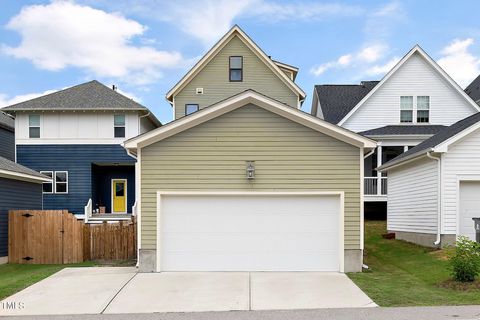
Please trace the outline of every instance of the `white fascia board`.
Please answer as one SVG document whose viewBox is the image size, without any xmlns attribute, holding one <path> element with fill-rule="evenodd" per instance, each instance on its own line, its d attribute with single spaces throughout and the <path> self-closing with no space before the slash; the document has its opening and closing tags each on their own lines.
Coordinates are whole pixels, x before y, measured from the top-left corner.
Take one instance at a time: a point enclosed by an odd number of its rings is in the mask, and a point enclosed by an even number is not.
<svg viewBox="0 0 480 320">
<path fill-rule="evenodd" d="M 374 149 L 377 145 L 376 141 L 370 139 L 338 126 L 298 110 L 253 91 L 246 91 L 217 104 L 206 108 L 164 126 L 151 131 L 145 134 L 129 140 L 124 143 L 124 147 L 128 149 L 134 149 L 143 147 L 171 136 L 238 108 L 248 104 L 253 104 L 303 125 L 312 129 L 318 131 L 355 146 L 368 149 Z"/>
<path fill-rule="evenodd" d="M 434 147 L 435 152 L 448 152 L 448 147 L 452 144 L 460 140 L 479 129 L 480 127 L 480 122 L 478 122 L 473 125 L 465 129 Z"/>
<path fill-rule="evenodd" d="M 415 53 L 419 53 L 427 62 L 431 66 L 469 103 L 475 110 L 480 111 L 480 106 L 477 105 L 464 91 L 432 58 L 418 45 L 416 45 L 392 68 L 372 90 L 340 121 L 337 125 L 342 125 L 365 103 L 395 72 Z"/>
<path fill-rule="evenodd" d="M 3 178 L 18 180 L 37 183 L 49 182 L 53 181 L 47 177 L 43 178 L 38 176 L 21 173 L 12 171 L 4 170 L 0 170 L 0 177 Z"/>
<path fill-rule="evenodd" d="M 168 101 L 191 80 L 190 79 L 200 72 L 203 68 L 234 36 L 238 35 L 241 40 L 282 80 L 292 91 L 299 95 L 299 100 L 305 99 L 306 95 L 304 91 L 291 79 L 287 76 L 273 60 L 267 56 L 256 43 L 239 27 L 235 25 L 200 59 L 174 87 L 167 92 L 166 97 Z"/>
</svg>

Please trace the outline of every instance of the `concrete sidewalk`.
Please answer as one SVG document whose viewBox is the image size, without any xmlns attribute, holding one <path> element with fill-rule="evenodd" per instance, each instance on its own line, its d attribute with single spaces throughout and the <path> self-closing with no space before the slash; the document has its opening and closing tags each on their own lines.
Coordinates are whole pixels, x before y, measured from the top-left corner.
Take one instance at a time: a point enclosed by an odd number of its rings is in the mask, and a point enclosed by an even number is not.
<svg viewBox="0 0 480 320">
<path fill-rule="evenodd" d="M 4 300 L 0 306 L 0 315 L 112 314 L 183 312 L 227 311 L 240 310 L 271 310 L 376 307 L 375 303 L 358 288 L 345 274 L 316 272 L 177 272 L 151 273 L 136 273 L 136 268 L 100 268 L 67 268 Z"/>
</svg>

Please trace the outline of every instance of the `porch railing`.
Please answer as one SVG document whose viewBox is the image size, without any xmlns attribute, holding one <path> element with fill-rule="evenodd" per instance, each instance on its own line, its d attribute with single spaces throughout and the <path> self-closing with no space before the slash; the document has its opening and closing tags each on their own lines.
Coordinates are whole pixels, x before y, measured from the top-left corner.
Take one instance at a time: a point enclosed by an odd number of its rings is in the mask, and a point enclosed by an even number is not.
<svg viewBox="0 0 480 320">
<path fill-rule="evenodd" d="M 92 216 L 92 201 L 93 200 L 89 199 L 86 206 L 84 208 L 84 216 L 85 214 L 84 222 L 87 223 Z"/>
<path fill-rule="evenodd" d="M 364 194 L 367 195 L 386 195 L 387 193 L 387 177 L 365 177 L 364 180 Z"/>
</svg>

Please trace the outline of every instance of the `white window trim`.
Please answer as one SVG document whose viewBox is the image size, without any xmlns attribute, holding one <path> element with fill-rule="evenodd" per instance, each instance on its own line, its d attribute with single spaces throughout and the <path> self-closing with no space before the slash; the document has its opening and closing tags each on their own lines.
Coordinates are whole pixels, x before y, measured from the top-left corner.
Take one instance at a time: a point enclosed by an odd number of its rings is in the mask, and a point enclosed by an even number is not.
<svg viewBox="0 0 480 320">
<path fill-rule="evenodd" d="M 426 125 L 430 124 L 431 110 L 431 96 L 427 95 L 401 95 L 400 98 L 400 102 L 399 123 L 402 124 L 419 124 Z M 401 115 L 402 111 L 410 111 L 410 109 L 402 109 L 401 104 L 401 97 L 412 97 L 413 99 L 413 103 L 411 111 L 412 111 L 412 121 L 410 122 L 402 122 L 401 119 Z M 421 97 L 428 97 L 428 109 L 422 109 L 418 109 L 418 97 Z M 418 110 L 423 111 L 428 111 L 428 121 L 426 122 L 418 122 Z"/>
<path fill-rule="evenodd" d="M 125 114 L 115 114 L 114 117 L 114 135 L 113 135 L 115 139 L 122 139 L 126 138 L 127 133 L 126 130 L 126 118 Z M 124 136 L 122 137 L 116 137 L 115 134 L 115 128 L 124 128 Z M 122 125 L 116 125 L 115 122 L 115 116 L 123 116 L 124 118 L 124 124 Z"/>
<path fill-rule="evenodd" d="M 54 186 L 55 194 L 68 194 L 69 192 L 69 176 L 68 171 L 55 171 L 54 174 Z M 66 185 L 66 192 L 57 192 L 57 187 L 56 174 L 58 173 L 65 173 L 66 175 L 66 182 L 58 182 L 61 183 L 65 183 Z"/>
<path fill-rule="evenodd" d="M 42 185 L 42 194 L 53 194 L 54 192 L 54 171 L 40 171 L 41 174 L 50 173 L 51 173 L 52 177 L 52 180 L 49 182 L 43 182 Z M 50 192 L 44 192 L 43 189 L 43 184 L 47 184 L 47 183 L 52 185 L 52 191 Z"/>
<path fill-rule="evenodd" d="M 41 132 L 41 123 L 42 119 L 41 115 L 37 114 L 29 114 L 28 117 L 28 138 L 31 139 L 40 139 L 42 135 Z M 39 124 L 38 126 L 34 126 L 30 125 L 30 117 L 32 116 L 38 116 L 39 118 Z M 31 137 L 30 134 L 30 128 L 38 128 L 39 130 L 39 137 Z"/>
</svg>

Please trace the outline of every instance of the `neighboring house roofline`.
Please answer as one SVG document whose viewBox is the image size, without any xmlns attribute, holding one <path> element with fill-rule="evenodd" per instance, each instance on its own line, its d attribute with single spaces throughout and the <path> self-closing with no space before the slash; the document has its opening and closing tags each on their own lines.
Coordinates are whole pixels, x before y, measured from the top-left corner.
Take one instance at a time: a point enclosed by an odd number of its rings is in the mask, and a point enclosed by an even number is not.
<svg viewBox="0 0 480 320">
<path fill-rule="evenodd" d="M 25 181 L 39 183 L 48 182 L 52 179 L 31 169 L 14 162 L 5 158 L 0 157 L 0 178 L 4 178 Z"/>
<path fill-rule="evenodd" d="M 349 130 L 330 123 L 300 110 L 295 109 L 283 103 L 252 90 L 247 90 L 208 107 L 207 107 L 188 116 L 183 117 L 170 123 L 149 132 L 128 140 L 124 142 L 123 146 L 128 150 L 135 153 L 137 148 L 141 148 L 201 124 L 207 121 L 248 104 L 253 104 L 291 120 L 335 138 L 346 143 L 362 148 L 371 149 L 375 148 L 378 144 L 373 140 L 369 139 Z"/>
<path fill-rule="evenodd" d="M 8 114 L 0 110 L 0 128 L 13 132 L 14 132 L 15 126 L 15 121 L 13 117 L 12 117 Z"/>
<path fill-rule="evenodd" d="M 342 125 L 383 85 L 413 54 L 417 53 L 428 62 L 428 64 L 442 76 L 476 111 L 480 111 L 480 107 L 465 92 L 434 60 L 417 44 L 392 68 L 372 90 L 340 121 L 337 125 Z"/>
<path fill-rule="evenodd" d="M 191 79 L 198 74 L 229 41 L 229 40 L 235 36 L 239 36 L 240 39 L 245 42 L 248 46 L 283 82 L 294 92 L 299 96 L 299 101 L 303 101 L 306 96 L 305 92 L 291 79 L 287 76 L 273 60 L 237 25 L 235 25 L 198 61 L 177 83 L 174 87 L 167 92 L 166 99 L 173 104 L 173 97 L 183 88 L 184 88 Z"/>
</svg>

